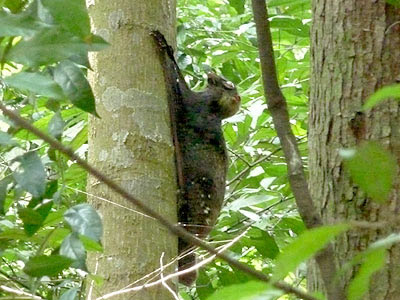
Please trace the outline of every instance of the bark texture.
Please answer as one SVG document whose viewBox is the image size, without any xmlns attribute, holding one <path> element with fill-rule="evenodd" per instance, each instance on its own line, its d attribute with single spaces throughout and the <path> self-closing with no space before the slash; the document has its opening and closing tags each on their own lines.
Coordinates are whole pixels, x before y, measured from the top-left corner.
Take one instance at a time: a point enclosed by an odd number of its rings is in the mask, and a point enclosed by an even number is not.
<svg viewBox="0 0 400 300">
<path fill-rule="evenodd" d="M 400 159 L 400 110 L 399 103 L 395 101 L 387 101 L 367 112 L 361 113 L 361 108 L 367 97 L 380 87 L 400 82 L 400 10 L 388 4 L 383 0 L 334 0 L 313 0 L 312 56 L 312 79 L 310 101 L 309 155 L 310 187 L 313 198 L 327 224 L 344 220 L 371 221 L 369 222 L 394 220 L 398 215 L 400 207 L 400 181 L 399 172 L 388 202 L 380 205 L 371 201 L 349 178 L 344 169 L 339 153 L 339 149 L 353 147 L 365 140 L 377 141 L 393 152 L 399 165 Z M 394 246 L 389 250 L 386 268 L 374 276 L 367 294 L 363 299 L 398 299 L 400 292 L 400 246 Z M 341 266 L 352 258 L 354 254 L 367 248 L 370 243 L 391 233 L 399 231 L 398 221 L 391 226 L 379 229 L 351 231 L 337 240 L 335 247 L 337 263 Z M 308 282 L 313 289 L 320 289 L 321 282 L 315 268 L 311 268 Z M 346 271 L 340 280 L 346 287 L 357 270 L 356 267 Z"/>
<path fill-rule="evenodd" d="M 97 111 L 101 118 L 90 119 L 89 140 L 89 162 L 127 190 L 133 195 L 176 224 L 176 184 L 172 142 L 170 134 L 168 114 L 163 74 L 155 48 L 153 40 L 149 34 L 151 30 L 158 29 L 167 35 L 173 36 L 175 31 L 175 0 L 154 0 L 144 1 L 120 0 L 116 1 L 96 0 L 87 0 L 94 31 L 110 43 L 110 48 L 92 55 L 90 61 L 93 71 L 90 75 L 97 103 Z M 105 278 L 103 286 L 92 289 L 92 299 L 99 296 L 125 287 L 160 267 L 160 256 L 164 252 L 164 264 L 170 262 L 177 252 L 177 239 L 155 220 L 131 210 L 136 208 L 115 194 L 92 177 L 89 177 L 88 184 L 89 199 L 102 215 L 104 226 L 104 234 L 103 239 L 104 253 L 89 258 L 89 270 Z M 112 299 L 174 299 L 162 285 L 135 293 L 120 295 Z M 174 264 L 164 272 L 174 271 Z M 122 205 L 111 204 L 103 199 Z M 135 285 L 144 284 L 143 280 Z"/>
</svg>

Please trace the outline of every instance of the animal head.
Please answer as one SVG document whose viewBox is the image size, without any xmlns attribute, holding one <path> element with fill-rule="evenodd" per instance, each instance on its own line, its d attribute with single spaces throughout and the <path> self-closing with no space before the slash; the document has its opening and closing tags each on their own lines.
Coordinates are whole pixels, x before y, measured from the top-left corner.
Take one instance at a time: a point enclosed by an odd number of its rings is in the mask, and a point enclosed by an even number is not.
<svg viewBox="0 0 400 300">
<path fill-rule="evenodd" d="M 228 81 L 214 73 L 208 73 L 208 88 L 211 89 L 218 90 L 220 95 L 221 95 L 218 100 L 218 109 L 219 115 L 222 119 L 230 117 L 234 115 L 238 111 L 240 107 L 241 99 L 234 84 L 232 82 Z"/>
</svg>

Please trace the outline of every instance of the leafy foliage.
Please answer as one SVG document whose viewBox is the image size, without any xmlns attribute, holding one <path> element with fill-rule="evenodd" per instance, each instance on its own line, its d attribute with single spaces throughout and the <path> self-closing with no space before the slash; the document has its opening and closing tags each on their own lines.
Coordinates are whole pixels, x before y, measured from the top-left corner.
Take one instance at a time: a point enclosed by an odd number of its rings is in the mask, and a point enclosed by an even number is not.
<svg viewBox="0 0 400 300">
<path fill-rule="evenodd" d="M 233 238 L 250 226 L 251 230 L 229 249 L 235 257 L 268 274 L 272 272 L 275 260 L 282 248 L 292 241 L 294 236 L 304 231 L 304 226 L 295 209 L 293 198 L 288 182 L 285 161 L 269 113 L 266 109 L 258 62 L 258 50 L 254 22 L 248 1 L 196 0 L 180 0 L 178 4 L 178 49 L 185 49 L 178 52 L 178 61 L 185 72 L 185 77 L 192 87 L 200 89 L 204 83 L 202 75 L 211 70 L 215 71 L 236 84 L 242 97 L 242 108 L 240 113 L 227 120 L 224 126 L 225 138 L 228 144 L 231 161 L 228 177 L 228 189 L 226 195 L 226 203 L 216 227 L 209 236 L 213 241 L 222 243 Z M 303 156 L 306 160 L 307 104 L 307 95 L 309 88 L 309 30 L 311 14 L 309 0 L 298 3 L 294 1 L 269 1 L 272 32 L 275 43 L 275 53 L 280 83 L 289 102 L 292 126 L 298 137 Z M 251 283 L 252 278 L 231 268 L 224 262 L 218 259 L 201 270 L 196 291 L 185 291 L 196 299 L 206 299 L 210 295 L 220 295 L 216 292 L 227 286 L 244 285 L 242 290 L 245 296 L 245 281 Z M 231 290 L 236 296 L 224 298 L 240 299 L 240 288 Z M 275 295 L 265 299 L 276 299 Z M 295 280 L 301 281 L 302 275 Z"/>
<path fill-rule="evenodd" d="M 86 251 L 103 251 L 100 242 L 102 228 L 100 217 L 88 204 L 80 204 L 85 201 L 84 190 L 87 175 L 65 156 L 50 148 L 35 136 L 2 117 L 0 124 L 1 165 L 0 190 L 0 273 L 21 288 L 47 299 L 77 299 L 77 292 L 83 278 L 74 269 L 86 270 Z M 99 37 L 92 34 L 84 0 L 30 1 L 20 0 L 0 1 L 2 8 L 0 12 L 0 51 L 1 85 L 0 98 L 7 106 L 17 110 L 37 127 L 85 156 L 87 136 L 87 112 L 96 114 L 94 98 L 85 76 L 87 64 L 83 66 L 74 62 L 87 61 L 87 52 L 104 48 L 108 44 Z M 59 284 L 54 284 L 53 280 L 60 280 Z"/>
<path fill-rule="evenodd" d="M 400 84 L 394 84 L 396 85 L 386 86 L 384 87 L 375 92 L 375 93 L 368 98 L 364 106 L 364 109 L 369 109 L 383 101 L 389 99 L 387 98 L 400 99 Z"/>
<path fill-rule="evenodd" d="M 284 279 L 305 289 L 303 262 L 312 256 L 328 242 L 347 229 L 349 225 L 338 225 L 307 231 L 298 215 L 288 182 L 285 160 L 269 113 L 265 104 L 258 63 L 258 45 L 248 0 L 178 0 L 178 61 L 184 71 L 186 80 L 195 89 L 201 89 L 205 84 L 205 73 L 213 70 L 235 83 L 240 91 L 243 103 L 241 112 L 224 123 L 224 130 L 231 161 L 229 168 L 225 206 L 210 238 L 217 246 L 222 245 L 243 233 L 242 237 L 229 248 L 231 255 L 277 280 Z M 102 251 L 101 241 L 102 229 L 101 219 L 92 207 L 85 203 L 86 175 L 79 166 L 25 130 L 17 127 L 9 120 L 1 117 L 0 128 L 1 165 L 0 193 L 0 277 L 10 279 L 21 288 L 47 299 L 79 299 L 82 281 L 81 270 L 86 271 L 86 251 Z M 39 128 L 85 157 L 87 146 L 87 113 L 96 115 L 94 96 L 86 79 L 88 51 L 96 51 L 108 46 L 104 40 L 90 32 L 89 20 L 84 0 L 2 0 L 0 15 L 0 54 L 1 84 L 0 99 L 7 105 L 13 108 Z M 309 38 L 311 14 L 310 0 L 269 0 L 270 20 L 279 81 L 290 108 L 290 121 L 299 143 L 304 163 L 307 168 L 307 136 L 310 48 Z M 223 261 L 217 259 L 200 270 L 196 288 L 179 290 L 182 299 L 295 299 L 263 283 L 257 282 L 249 275 L 232 268 Z M 385 201 L 390 191 L 394 174 L 394 162 L 390 154 L 375 144 L 366 144 L 347 154 L 346 165 L 354 181 L 375 200 Z M 354 263 L 360 263 L 359 271 L 349 286 L 348 299 L 360 299 L 367 289 L 371 275 L 382 267 L 387 250 L 397 239 L 392 237 L 378 243 L 356 257 Z M 370 108 L 385 99 L 398 97 L 398 85 L 381 89 L 367 101 L 365 108 Z M 89 273 L 90 278 L 100 285 L 103 279 Z"/>
<path fill-rule="evenodd" d="M 395 159 L 391 153 L 387 151 L 377 144 L 372 142 L 368 142 L 360 146 L 354 151 L 352 150 L 342 151 L 342 154 L 346 160 L 345 164 L 350 173 L 353 180 L 357 184 L 374 200 L 381 202 L 386 201 L 390 192 L 391 191 L 395 175 L 396 165 Z"/>
</svg>

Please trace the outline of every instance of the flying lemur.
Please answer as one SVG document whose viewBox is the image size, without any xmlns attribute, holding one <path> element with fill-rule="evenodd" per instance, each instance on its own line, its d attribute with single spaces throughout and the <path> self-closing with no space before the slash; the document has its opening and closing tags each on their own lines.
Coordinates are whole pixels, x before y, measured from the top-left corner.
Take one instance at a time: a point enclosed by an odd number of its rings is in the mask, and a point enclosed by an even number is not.
<svg viewBox="0 0 400 300">
<path fill-rule="evenodd" d="M 178 196 L 178 221 L 186 230 L 200 238 L 205 238 L 213 227 L 219 214 L 224 199 L 227 164 L 227 158 L 226 147 L 221 126 L 222 119 L 233 116 L 239 109 L 241 100 L 235 86 L 231 83 L 213 73 L 208 73 L 208 86 L 204 91 L 194 92 L 188 87 L 175 60 L 173 49 L 166 41 L 165 37 L 158 31 L 153 31 L 152 35 L 156 43 L 165 77 L 171 123 L 171 128 L 175 150 L 175 158 L 179 191 Z M 195 264 L 195 253 L 189 253 L 178 261 L 178 269 L 183 270 Z M 179 277 L 179 282 L 189 286 L 195 281 L 197 276 L 197 272 L 190 272 Z M 178 253 L 182 255 L 191 250 L 192 245 L 179 238 L 178 245 Z"/>
</svg>

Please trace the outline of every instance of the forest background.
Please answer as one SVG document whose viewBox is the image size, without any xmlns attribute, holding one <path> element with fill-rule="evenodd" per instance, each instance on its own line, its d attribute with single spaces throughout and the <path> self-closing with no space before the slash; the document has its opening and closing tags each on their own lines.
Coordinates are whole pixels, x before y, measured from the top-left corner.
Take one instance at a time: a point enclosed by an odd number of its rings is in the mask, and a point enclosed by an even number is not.
<svg viewBox="0 0 400 300">
<path fill-rule="evenodd" d="M 306 279 L 307 261 L 341 233 L 359 235 L 365 230 L 379 231 L 385 225 L 380 218 L 373 223 L 360 212 L 352 223 L 340 219 L 316 230 L 307 230 L 299 215 L 289 182 L 286 162 L 265 98 L 259 62 L 259 47 L 250 1 L 234 0 L 179 0 L 177 4 L 177 60 L 190 86 L 197 91 L 205 86 L 205 73 L 215 71 L 236 84 L 242 99 L 242 111 L 224 122 L 224 132 L 230 159 L 225 204 L 217 224 L 209 238 L 211 245 L 218 247 L 229 245 L 229 256 L 269 276 L 276 282 L 281 280 L 317 299 L 324 299 L 324 289 Z M 94 208 L 87 203 L 87 173 L 76 161 L 3 114 L 1 118 L 0 243 L 0 297 L 24 299 L 85 299 L 87 291 L 99 297 L 119 289 L 104 288 L 110 278 L 92 272 L 87 275 L 86 252 L 104 255 L 102 220 Z M 0 55 L 2 107 L 12 109 L 37 128 L 70 148 L 82 159 L 86 159 L 88 150 L 88 114 L 96 121 L 96 101 L 86 77 L 90 64 L 86 54 L 93 51 L 110 51 L 108 36 L 101 32 L 91 33 L 85 1 L 49 0 L 34 1 L 16 0 L 2 0 L 0 16 Z M 305 169 L 308 175 L 308 146 L 311 45 L 310 38 L 312 15 L 311 2 L 306 0 L 270 0 L 268 6 L 278 81 L 289 108 L 290 127 L 295 135 Z M 255 281 L 252 275 L 232 267 L 222 259 L 218 258 L 200 268 L 196 288 L 180 288 L 178 294 L 159 284 L 171 299 L 297 299 L 298 295 Z M 362 144 L 357 141 L 336 148 L 346 168 L 346 178 L 361 191 L 361 197 L 376 205 L 385 205 L 390 197 L 397 172 L 396 155 L 379 142 Z M 385 266 L 387 255 L 399 241 L 400 236 L 394 231 L 377 234 L 347 260 L 341 272 L 352 270 L 344 287 L 348 299 L 361 299 L 369 293 L 371 276 Z M 400 85 L 391 85 L 362 97 L 368 105 L 355 108 L 357 116 L 386 98 L 399 98 Z M 140 214 L 136 209 L 111 199 L 91 194 L 97 201 L 111 203 L 115 213 Z M 398 1 L 379 1 L 394 12 L 398 15 Z M 138 289 L 150 279 L 142 276 L 132 287 Z M 390 23 L 386 30 L 398 29 L 399 20 Z M 207 250 L 198 250 L 199 258 L 207 257 Z M 86 276 L 90 279 L 92 290 L 84 284 Z M 154 253 L 158 263 L 161 253 Z M 112 142 L 122 143 L 117 136 Z M 130 229 L 120 225 L 121 231 Z"/>
</svg>

